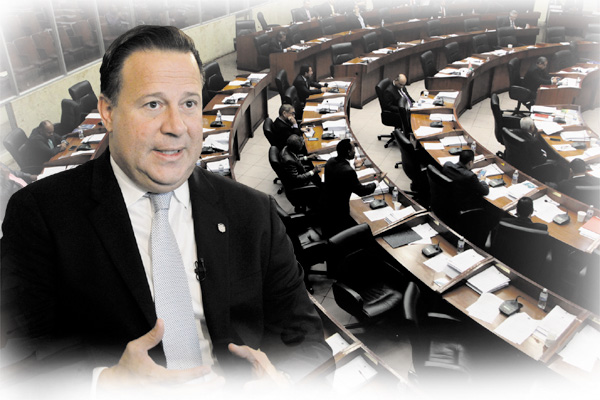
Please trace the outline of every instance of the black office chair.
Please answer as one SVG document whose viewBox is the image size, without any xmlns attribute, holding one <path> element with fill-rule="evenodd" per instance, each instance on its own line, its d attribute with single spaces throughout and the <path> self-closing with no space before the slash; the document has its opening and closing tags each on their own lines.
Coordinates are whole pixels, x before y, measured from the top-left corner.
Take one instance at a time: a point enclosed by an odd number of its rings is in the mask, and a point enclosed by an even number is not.
<svg viewBox="0 0 600 400">
<path fill-rule="evenodd" d="M 319 21 L 321 29 L 322 35 L 332 35 L 338 32 L 338 28 L 336 24 L 336 18 L 334 17 L 326 17 L 328 18 L 324 18 Z"/>
<path fill-rule="evenodd" d="M 274 130 L 274 124 L 272 118 L 266 117 L 263 123 L 263 132 L 268 141 L 270 145 L 278 148 L 280 152 L 283 148 L 280 143 L 276 140 Z M 277 194 L 281 194 L 284 190 L 283 185 L 278 189 Z M 277 176 L 273 181 L 274 185 L 281 181 Z"/>
<path fill-rule="evenodd" d="M 424 52 L 420 56 L 420 60 L 425 80 L 425 86 L 428 90 L 430 85 L 428 78 L 433 77 L 437 72 L 433 51 L 429 50 Z"/>
<path fill-rule="evenodd" d="M 525 116 L 520 111 L 521 104 L 525 105 L 529 110 L 534 102 L 536 94 L 529 89 L 525 87 L 523 79 L 520 75 L 520 59 L 515 57 L 509 61 L 508 66 L 509 80 L 510 84 L 509 89 L 509 97 L 513 100 L 517 100 L 517 105 L 513 111 L 513 115 Z"/>
<path fill-rule="evenodd" d="M 589 41 L 598 42 L 600 41 L 600 24 L 588 24 L 584 38 L 585 41 Z"/>
<path fill-rule="evenodd" d="M 396 44 L 397 42 L 395 38 L 394 32 L 387 28 L 381 28 L 380 31 L 381 33 L 382 47 L 386 47 L 391 46 Z"/>
<path fill-rule="evenodd" d="M 433 398 L 448 396 L 448 388 L 459 387 L 465 388 L 472 384 L 471 371 L 475 370 L 469 345 L 470 341 L 468 329 L 463 322 L 457 319 L 453 314 L 438 311 L 434 305 L 439 302 L 432 298 L 433 294 L 426 295 L 428 288 L 421 289 L 417 283 L 409 282 L 404 293 L 403 306 L 404 317 L 409 324 L 407 329 L 412 349 L 412 361 L 416 376 L 408 376 L 424 393 Z"/>
<path fill-rule="evenodd" d="M 263 13 L 259 11 L 257 14 L 257 18 L 262 28 L 262 30 L 268 30 L 281 25 L 275 24 L 267 24 Z"/>
<path fill-rule="evenodd" d="M 61 119 L 60 123 L 55 124 L 55 131 L 58 135 L 63 136 L 71 132 L 83 121 L 85 117 L 81 110 L 80 103 L 70 99 L 63 99 L 61 102 Z"/>
<path fill-rule="evenodd" d="M 433 19 L 426 22 L 426 28 L 427 34 L 429 37 L 438 36 L 442 35 L 441 23 L 439 19 Z"/>
<path fill-rule="evenodd" d="M 88 113 L 97 108 L 98 99 L 93 90 L 89 81 L 85 80 L 71 86 L 68 90 L 70 95 L 73 100 L 80 102 L 82 110 L 82 112 L 86 112 Z"/>
<path fill-rule="evenodd" d="M 506 115 L 511 111 L 501 110 L 499 102 L 499 97 L 496 93 L 492 93 L 490 97 L 490 104 L 491 108 L 494 118 L 494 133 L 497 140 L 500 144 L 504 145 L 504 141 L 502 135 L 502 128 L 515 129 L 520 128 L 520 117 L 512 115 Z M 504 156 L 502 153 L 501 155 L 503 158 Z"/>
<path fill-rule="evenodd" d="M 453 226 L 458 217 L 458 213 L 457 208 L 454 203 L 454 197 L 452 189 L 452 185 L 453 181 L 445 175 L 433 165 L 429 164 L 426 171 L 430 190 L 430 203 L 429 205 L 434 214 L 447 224 Z"/>
<path fill-rule="evenodd" d="M 497 29 L 497 39 L 498 47 L 507 47 L 510 43 L 514 47 L 518 46 L 519 44 L 515 33 L 515 29 L 511 27 L 501 27 Z"/>
<path fill-rule="evenodd" d="M 575 186 L 571 192 L 566 194 L 586 204 L 592 205 L 596 208 L 600 208 L 600 186 Z"/>
<path fill-rule="evenodd" d="M 219 64 L 216 60 L 212 62 L 208 63 L 203 66 L 205 83 L 211 99 L 229 83 L 229 81 L 225 81 L 222 75 Z"/>
<path fill-rule="evenodd" d="M 476 35 L 472 37 L 472 40 L 473 54 L 479 54 L 488 52 L 492 51 L 492 47 L 489 44 L 487 36 L 484 34 L 479 34 L 481 35 Z"/>
<path fill-rule="evenodd" d="M 297 122 L 300 124 L 303 117 L 303 106 L 301 103 L 297 93 L 297 89 L 293 86 L 289 86 L 285 91 L 283 99 L 281 104 L 289 104 L 293 106 L 295 110 Z"/>
<path fill-rule="evenodd" d="M 471 32 L 477 31 L 481 31 L 482 29 L 480 25 L 480 19 L 478 18 L 468 18 L 464 20 L 464 31 L 468 33 Z"/>
<path fill-rule="evenodd" d="M 330 238 L 327 262 L 328 271 L 336 280 L 332 287 L 334 298 L 340 308 L 357 318 L 358 323 L 346 325 L 348 329 L 366 326 L 380 320 L 387 315 L 396 314 L 396 321 L 401 320 L 402 292 L 391 285 L 401 283 L 397 270 L 386 260 L 387 256 L 377 244 L 371 233 L 370 227 L 365 223 L 347 229 Z"/>
<path fill-rule="evenodd" d="M 278 214 L 286 228 L 286 232 L 291 240 L 297 260 L 304 270 L 304 280 L 307 290 L 312 294 L 314 290 L 309 280 L 309 274 L 320 275 L 326 275 L 328 271 L 318 271 L 310 269 L 314 266 L 325 262 L 327 257 L 328 245 L 328 241 L 321 236 L 317 227 L 313 226 L 312 222 L 306 213 L 297 213 L 289 214 L 275 201 Z"/>
<path fill-rule="evenodd" d="M 364 34 L 362 38 L 362 42 L 363 48 L 365 53 L 370 53 L 375 50 L 379 49 L 378 42 L 378 37 L 376 32 L 371 32 Z"/>
<path fill-rule="evenodd" d="M 300 25 L 294 24 L 288 28 L 288 32 L 287 39 L 290 44 L 295 44 L 300 43 L 300 41 L 304 39 L 304 35 L 300 30 Z"/>
<path fill-rule="evenodd" d="M 12 157 L 17 163 L 21 170 L 27 172 L 26 169 L 28 169 L 29 165 L 27 165 L 26 158 L 23 154 L 23 151 L 28 139 L 24 131 L 19 128 L 15 128 L 8 133 L 3 140 L 3 144 L 5 149 L 9 152 Z"/>
<path fill-rule="evenodd" d="M 237 37 L 240 36 L 245 35 L 256 32 L 256 26 L 254 20 L 236 20 L 235 25 L 236 30 L 236 34 L 233 40 L 234 44 L 234 50 L 238 49 L 237 48 Z"/>
<path fill-rule="evenodd" d="M 520 137 L 507 128 L 502 128 L 502 136 L 505 147 L 505 160 L 516 168 L 533 177 L 545 183 L 550 182 L 558 182 L 561 172 L 556 161 L 548 159 L 543 164 L 535 165 L 532 160 L 529 148 L 525 143 L 525 140 Z"/>
<path fill-rule="evenodd" d="M 264 69 L 270 67 L 269 53 L 270 55 L 270 37 L 265 33 L 257 36 L 253 37 L 255 47 L 257 52 L 257 58 L 258 64 L 260 69 Z"/>
<path fill-rule="evenodd" d="M 378 83 L 375 87 L 376 94 L 380 105 L 381 112 L 380 117 L 383 125 L 392 127 L 395 129 L 402 129 L 402 121 L 400 115 L 398 114 L 384 109 L 383 94 L 392 82 L 389 78 L 385 78 Z M 378 140 L 384 137 L 388 137 L 390 139 L 385 143 L 384 147 L 388 147 L 394 140 L 394 139 L 391 133 L 387 135 L 377 135 Z"/>
<path fill-rule="evenodd" d="M 551 282 L 552 271 L 550 270 L 552 255 L 548 231 L 523 227 L 506 221 L 500 221 L 498 225 L 492 233 L 490 253 L 507 265 L 536 282 L 545 286 Z"/>
<path fill-rule="evenodd" d="M 306 11 L 302 8 L 293 8 L 295 9 L 291 9 L 292 20 L 294 23 L 306 21 L 307 20 Z"/>
<path fill-rule="evenodd" d="M 275 79 L 276 86 L 282 102 L 282 104 L 284 103 L 283 99 L 284 99 L 285 92 L 290 86 L 290 84 L 288 80 L 287 73 L 285 69 L 283 69 L 278 72 L 277 73 Z"/>
<path fill-rule="evenodd" d="M 294 187 L 290 185 L 286 178 L 285 172 L 281 163 L 281 153 L 276 146 L 270 146 L 268 154 L 269 162 L 272 168 L 282 183 L 286 197 L 294 207 L 296 212 L 305 212 L 312 205 L 317 203 L 321 196 L 320 188 L 312 184 L 307 185 L 300 187 Z"/>
<path fill-rule="evenodd" d="M 462 59 L 460 48 L 457 42 L 450 42 L 444 46 L 444 49 L 447 61 L 449 64 Z"/>
<path fill-rule="evenodd" d="M 553 27 L 548 27 L 546 30 L 546 43 L 558 43 L 565 42 L 566 40 L 565 27 L 561 26 L 555 26 Z"/>
<path fill-rule="evenodd" d="M 413 197 L 414 200 L 426 207 L 430 204 L 429 184 L 422 154 L 423 150 L 414 146 L 409 139 L 408 135 L 397 129 L 392 132 L 393 137 L 400 149 L 401 155 L 401 162 L 395 165 L 401 164 L 406 176 L 411 180 L 410 191 L 404 191 Z"/>
<path fill-rule="evenodd" d="M 565 50 L 560 50 L 554 53 L 551 58 L 549 63 L 551 67 L 550 71 L 558 71 L 569 67 L 575 64 L 571 51 L 568 49 L 563 49 Z"/>
<path fill-rule="evenodd" d="M 334 74 L 334 65 L 339 65 L 351 60 L 355 57 L 354 54 L 351 42 L 346 42 L 342 43 L 339 43 L 331 45 L 332 65 L 330 69 L 331 75 L 333 78 Z"/>
</svg>

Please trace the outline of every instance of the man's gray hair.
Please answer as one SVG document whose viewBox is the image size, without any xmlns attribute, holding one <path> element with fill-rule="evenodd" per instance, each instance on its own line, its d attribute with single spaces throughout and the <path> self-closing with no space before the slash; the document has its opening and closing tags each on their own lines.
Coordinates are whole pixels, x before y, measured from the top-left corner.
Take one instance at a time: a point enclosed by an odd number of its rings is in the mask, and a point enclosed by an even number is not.
<svg viewBox="0 0 600 400">
<path fill-rule="evenodd" d="M 520 128 L 529 132 L 531 132 L 534 130 L 535 124 L 532 118 L 528 117 L 525 117 L 520 120 Z"/>
</svg>

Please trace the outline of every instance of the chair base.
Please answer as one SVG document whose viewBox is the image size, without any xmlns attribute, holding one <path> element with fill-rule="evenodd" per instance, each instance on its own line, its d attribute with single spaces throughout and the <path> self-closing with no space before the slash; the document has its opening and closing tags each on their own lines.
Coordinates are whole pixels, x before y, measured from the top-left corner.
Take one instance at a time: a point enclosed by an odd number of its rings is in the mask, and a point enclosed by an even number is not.
<svg viewBox="0 0 600 400">
<path fill-rule="evenodd" d="M 397 170 L 399 167 L 402 163 L 402 161 L 398 161 L 400 162 L 396 162 L 394 166 Z"/>
<path fill-rule="evenodd" d="M 392 135 L 390 134 L 385 134 L 383 135 L 379 135 L 377 136 L 378 140 L 382 140 L 380 139 L 384 137 L 390 138 L 389 139 L 384 145 L 385 148 L 388 148 L 390 144 L 392 144 L 394 141 L 394 139 Z"/>
</svg>

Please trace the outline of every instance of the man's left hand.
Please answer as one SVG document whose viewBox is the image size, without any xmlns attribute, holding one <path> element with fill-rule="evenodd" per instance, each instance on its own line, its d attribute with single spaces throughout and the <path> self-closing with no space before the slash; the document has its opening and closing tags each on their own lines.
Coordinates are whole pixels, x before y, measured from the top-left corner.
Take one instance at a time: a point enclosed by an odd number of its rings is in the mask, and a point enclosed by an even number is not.
<svg viewBox="0 0 600 400">
<path fill-rule="evenodd" d="M 272 388 L 274 384 L 277 388 L 283 389 L 291 387 L 291 382 L 286 375 L 276 369 L 270 361 L 265 353 L 259 350 L 256 350 L 244 345 L 240 346 L 230 343 L 228 346 L 229 351 L 238 357 L 243 358 L 252 364 L 253 374 L 256 378 L 256 379 L 245 384 L 245 389 L 256 390 Z"/>
</svg>

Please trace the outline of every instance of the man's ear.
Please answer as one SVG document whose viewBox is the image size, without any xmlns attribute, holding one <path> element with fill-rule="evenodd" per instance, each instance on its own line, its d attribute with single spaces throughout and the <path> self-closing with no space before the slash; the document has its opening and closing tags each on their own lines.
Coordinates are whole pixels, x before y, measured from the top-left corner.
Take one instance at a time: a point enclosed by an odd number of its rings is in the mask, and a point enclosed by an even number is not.
<svg viewBox="0 0 600 400">
<path fill-rule="evenodd" d="M 101 94 L 98 101 L 98 109 L 102 120 L 104 125 L 108 132 L 112 132 L 112 115 L 113 109 L 112 104 L 108 98 Z"/>
</svg>

